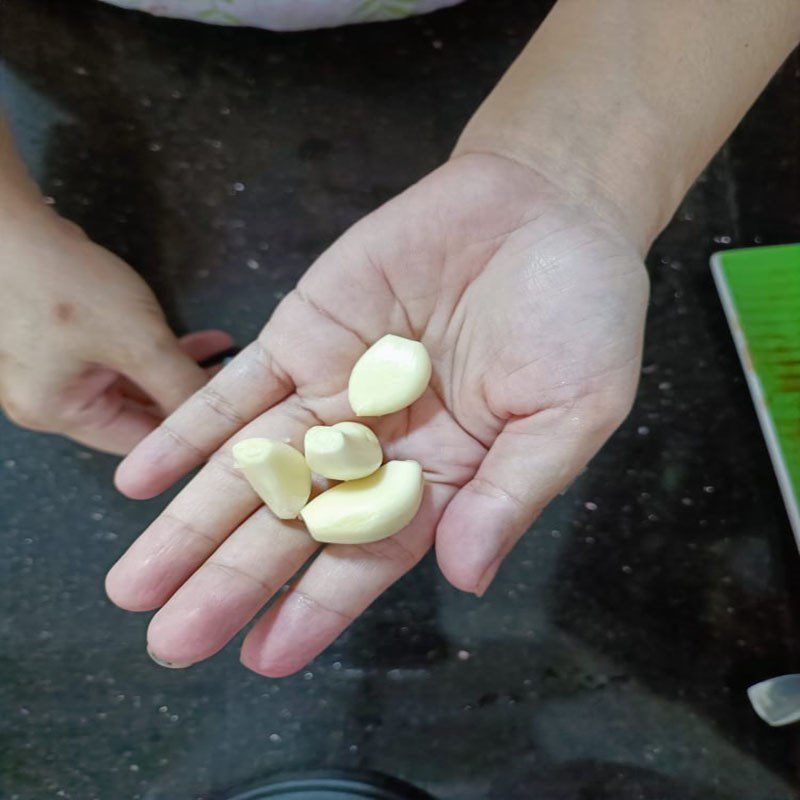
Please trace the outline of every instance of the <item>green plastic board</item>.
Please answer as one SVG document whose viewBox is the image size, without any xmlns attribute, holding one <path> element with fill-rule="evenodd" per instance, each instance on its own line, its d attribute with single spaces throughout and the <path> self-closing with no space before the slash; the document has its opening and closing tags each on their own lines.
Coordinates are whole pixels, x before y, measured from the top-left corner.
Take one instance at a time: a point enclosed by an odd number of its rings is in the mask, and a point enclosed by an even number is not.
<svg viewBox="0 0 800 800">
<path fill-rule="evenodd" d="M 712 269 L 775 468 L 796 538 L 800 545 L 800 513 L 798 501 L 800 494 L 800 244 L 732 250 L 716 253 L 711 260 Z"/>
</svg>

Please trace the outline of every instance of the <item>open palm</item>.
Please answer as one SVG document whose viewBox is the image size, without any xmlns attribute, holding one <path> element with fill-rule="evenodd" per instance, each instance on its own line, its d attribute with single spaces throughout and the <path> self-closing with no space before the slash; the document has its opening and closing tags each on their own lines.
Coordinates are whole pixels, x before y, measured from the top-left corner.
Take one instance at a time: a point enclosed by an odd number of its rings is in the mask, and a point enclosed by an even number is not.
<svg viewBox="0 0 800 800">
<path fill-rule="evenodd" d="M 528 169 L 496 156 L 468 155 L 453 160 L 350 229 L 313 266 L 271 317 L 259 339 L 144 440 L 119 469 L 117 486 L 130 497 L 152 497 L 204 460 L 208 463 L 112 568 L 106 584 L 111 599 L 123 608 L 141 611 L 162 607 L 149 627 L 148 645 L 153 656 L 178 666 L 196 662 L 221 649 L 314 554 L 316 559 L 250 630 L 242 649 L 243 664 L 260 673 L 278 677 L 298 670 L 336 638 L 380 593 L 416 563 L 435 541 L 440 568 L 456 587 L 482 594 L 505 556 L 541 510 L 577 474 L 627 414 L 637 383 L 648 282 L 638 251 L 608 225 Z M 284 439 L 300 447 L 307 427 L 354 418 L 345 394 L 350 370 L 365 348 L 388 332 L 424 341 L 434 363 L 431 387 L 412 408 L 368 422 L 379 436 L 388 459 L 417 459 L 423 466 L 427 483 L 422 508 L 412 523 L 394 537 L 371 544 L 318 546 L 297 522 L 279 521 L 265 508 L 232 464 L 231 443 L 254 435 Z"/>
</svg>

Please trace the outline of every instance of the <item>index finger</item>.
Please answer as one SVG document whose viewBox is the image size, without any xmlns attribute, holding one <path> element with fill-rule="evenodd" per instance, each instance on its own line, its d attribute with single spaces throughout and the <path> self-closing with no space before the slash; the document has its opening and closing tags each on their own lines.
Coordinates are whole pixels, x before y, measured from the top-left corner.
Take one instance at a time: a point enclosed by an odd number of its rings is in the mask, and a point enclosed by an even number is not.
<svg viewBox="0 0 800 800">
<path fill-rule="evenodd" d="M 134 499 L 146 499 L 159 494 L 192 469 L 205 461 L 211 453 L 247 423 L 289 395 L 292 390 L 292 381 L 277 365 L 264 345 L 257 341 L 250 344 L 226 367 L 193 395 L 140 443 L 118 467 L 114 481 L 120 492 Z"/>
</svg>

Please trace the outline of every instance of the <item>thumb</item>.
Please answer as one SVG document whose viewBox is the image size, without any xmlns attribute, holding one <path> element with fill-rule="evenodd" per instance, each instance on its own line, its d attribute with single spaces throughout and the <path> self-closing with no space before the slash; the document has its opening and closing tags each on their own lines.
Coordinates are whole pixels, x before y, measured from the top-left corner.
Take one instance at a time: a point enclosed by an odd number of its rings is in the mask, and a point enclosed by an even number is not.
<svg viewBox="0 0 800 800">
<path fill-rule="evenodd" d="M 570 484 L 623 418 L 589 406 L 545 409 L 532 416 L 508 421 L 495 441 L 472 480 L 464 485 L 449 504 L 439 523 L 436 536 L 437 560 L 444 575 L 456 588 L 482 595 L 491 583 L 502 561 L 547 504 Z"/>
<path fill-rule="evenodd" d="M 185 400 L 207 382 L 209 376 L 182 347 L 179 341 L 166 324 L 151 327 L 145 335 L 140 331 L 135 342 L 129 340 L 124 351 L 112 354 L 108 364 L 129 379 L 154 399 L 166 416 L 171 413 Z"/>
</svg>

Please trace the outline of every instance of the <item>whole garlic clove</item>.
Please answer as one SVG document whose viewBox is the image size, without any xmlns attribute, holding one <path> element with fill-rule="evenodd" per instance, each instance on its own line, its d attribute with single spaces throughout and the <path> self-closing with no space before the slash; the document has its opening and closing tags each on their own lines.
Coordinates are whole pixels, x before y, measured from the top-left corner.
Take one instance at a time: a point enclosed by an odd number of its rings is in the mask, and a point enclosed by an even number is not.
<svg viewBox="0 0 800 800">
<path fill-rule="evenodd" d="M 383 458 L 381 446 L 375 434 L 366 426 L 360 423 L 346 421 L 329 426 L 316 426 L 309 429 L 305 435 L 304 448 L 306 461 L 312 471 L 326 478 L 337 480 L 353 480 L 368 476 L 381 466 Z"/>
<path fill-rule="evenodd" d="M 351 407 L 357 416 L 381 416 L 398 411 L 410 405 L 423 394 L 430 380 L 432 369 L 429 355 L 421 342 L 390 334 L 376 341 L 356 362 L 349 379 L 348 396 Z"/>
<path fill-rule="evenodd" d="M 235 443 L 232 449 L 234 460 L 252 487 L 274 514 L 281 519 L 295 519 L 307 501 L 311 491 L 311 472 L 302 454 L 297 450 L 284 442 L 265 438 L 251 438 Z"/>
<path fill-rule="evenodd" d="M 339 484 L 319 495 L 301 510 L 300 514 L 311 536 L 318 541 L 328 543 L 362 544 L 377 541 L 393 535 L 410 523 L 420 507 L 423 491 L 422 467 L 415 461 L 390 461 L 368 477 Z"/>
</svg>

